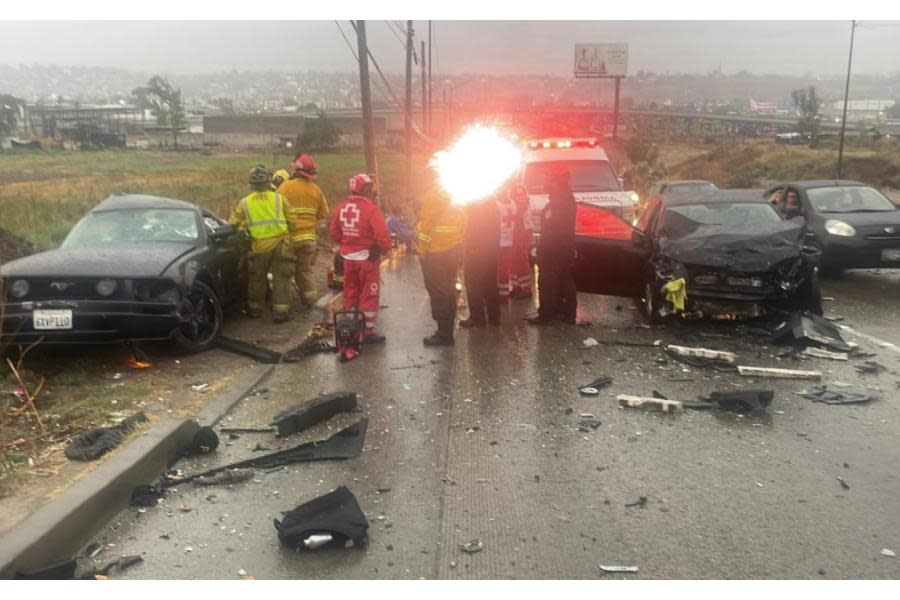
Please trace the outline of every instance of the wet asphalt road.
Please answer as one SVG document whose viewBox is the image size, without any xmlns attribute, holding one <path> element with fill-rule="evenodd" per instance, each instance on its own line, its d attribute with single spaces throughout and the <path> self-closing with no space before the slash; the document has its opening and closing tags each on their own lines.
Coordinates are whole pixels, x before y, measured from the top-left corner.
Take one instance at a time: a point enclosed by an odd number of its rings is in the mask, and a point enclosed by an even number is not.
<svg viewBox="0 0 900 600">
<path fill-rule="evenodd" d="M 263 427 L 276 412 L 326 391 L 357 390 L 370 421 L 364 454 L 351 460 L 296 464 L 229 487 L 177 487 L 158 508 L 124 510 L 98 541 L 110 544 L 95 560 L 99 565 L 119 555 L 142 554 L 146 561 L 117 576 L 138 579 L 237 579 L 241 570 L 256 578 L 599 578 L 598 565 L 638 565 L 639 574 L 606 577 L 685 578 L 899 578 L 900 559 L 879 555 L 884 547 L 900 553 L 900 349 L 881 346 L 879 340 L 900 344 L 900 327 L 896 322 L 900 285 L 898 272 L 860 272 L 824 284 L 828 310 L 860 335 L 847 333 L 887 369 L 878 375 L 858 374 L 851 363 L 777 356 L 783 350 L 730 324 L 680 324 L 646 329 L 626 299 L 591 296 L 580 297 L 582 317 L 593 322 L 591 327 L 532 328 L 520 319 L 533 308 L 523 300 L 510 307 L 500 328 L 460 332 L 454 348 L 426 349 L 420 339 L 433 327 L 416 259 L 400 258 L 385 270 L 380 321 L 389 342 L 344 365 L 328 354 L 278 367 L 261 394 L 244 399 L 221 426 Z M 286 511 L 341 484 L 351 487 L 370 522 L 368 548 L 297 553 L 280 547 L 271 521 Z M 843 381 L 879 392 L 881 401 L 861 406 L 826 406 L 796 395 L 809 382 L 751 379 L 676 363 L 660 347 L 607 345 L 578 349 L 588 335 L 604 342 L 680 343 L 736 351 L 742 364 L 823 370 L 825 382 Z M 655 389 L 674 399 L 690 400 L 713 390 L 773 388 L 777 395 L 768 413 L 757 417 L 718 412 L 689 412 L 673 416 L 617 408 L 615 394 L 649 395 Z M 273 450 L 328 436 L 359 417 L 346 414 L 303 434 L 280 440 L 262 433 L 224 441 L 215 457 L 179 463 L 186 472 L 252 457 L 257 444 Z M 602 374 L 616 380 L 597 397 L 581 397 L 576 388 Z M 582 414 L 593 414 L 603 425 L 586 433 L 577 429 Z M 468 556 L 458 546 L 477 537 L 485 542 L 482 552 Z M 643 495 L 646 507 L 625 507 Z"/>
</svg>

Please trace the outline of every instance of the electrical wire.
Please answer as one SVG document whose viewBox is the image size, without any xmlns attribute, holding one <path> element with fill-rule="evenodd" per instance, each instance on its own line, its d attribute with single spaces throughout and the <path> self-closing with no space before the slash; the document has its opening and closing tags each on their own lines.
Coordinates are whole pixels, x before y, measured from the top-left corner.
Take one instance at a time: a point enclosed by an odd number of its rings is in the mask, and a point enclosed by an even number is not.
<svg viewBox="0 0 900 600">
<path fill-rule="evenodd" d="M 377 81 L 370 81 L 381 95 L 384 100 L 396 110 L 403 113 L 402 106 L 393 105 L 391 98 L 388 95 L 379 85 Z M 339 30 L 343 38 L 355 60 L 359 62 L 358 54 L 347 37 L 339 22 L 335 20 L 334 22 Z"/>
</svg>

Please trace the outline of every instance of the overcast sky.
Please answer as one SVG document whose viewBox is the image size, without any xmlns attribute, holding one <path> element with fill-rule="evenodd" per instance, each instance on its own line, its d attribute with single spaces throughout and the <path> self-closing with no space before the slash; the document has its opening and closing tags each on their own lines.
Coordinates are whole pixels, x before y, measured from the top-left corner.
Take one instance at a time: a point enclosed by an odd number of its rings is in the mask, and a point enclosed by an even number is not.
<svg viewBox="0 0 900 600">
<path fill-rule="evenodd" d="M 435 69 L 441 73 L 540 74 L 570 75 L 574 42 L 626 42 L 630 45 L 629 73 L 643 69 L 658 72 L 706 73 L 720 67 L 726 74 L 744 69 L 758 73 L 835 75 L 845 72 L 850 22 L 828 22 L 568 21 L 435 21 Z M 0 21 L 0 64 L 48 64 L 113 67 L 146 72 L 197 73 L 225 70 L 295 70 L 355 71 L 355 62 L 333 21 L 280 21 L 54 22 Z M 900 73 L 900 22 L 863 21 L 856 34 L 854 73 Z M 386 71 L 403 72 L 402 44 L 384 21 L 368 21 L 369 41 L 376 58 Z M 425 34 L 426 21 L 414 22 L 418 41 Z M 356 41 L 347 21 L 341 24 L 354 46 Z"/>
</svg>

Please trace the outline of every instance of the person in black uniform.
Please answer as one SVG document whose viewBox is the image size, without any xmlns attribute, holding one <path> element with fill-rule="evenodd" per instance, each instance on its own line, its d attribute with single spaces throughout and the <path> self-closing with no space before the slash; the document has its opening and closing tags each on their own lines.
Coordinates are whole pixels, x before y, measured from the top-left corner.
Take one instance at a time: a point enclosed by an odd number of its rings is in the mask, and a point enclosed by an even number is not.
<svg viewBox="0 0 900 600">
<path fill-rule="evenodd" d="M 570 172 L 566 168 L 559 166 L 548 172 L 549 201 L 541 213 L 540 237 L 537 253 L 539 296 L 539 307 L 538 316 L 528 321 L 537 325 L 550 323 L 557 320 L 572 324 L 576 324 L 577 295 L 572 270 L 576 253 L 575 238 L 576 204 L 570 185 Z"/>
<path fill-rule="evenodd" d="M 496 326 L 500 321 L 500 310 L 497 280 L 497 273 L 500 247 L 500 217 L 495 198 L 491 197 L 467 207 L 467 225 L 465 239 L 464 262 L 464 273 L 469 313 L 468 319 L 460 321 L 461 327 L 482 327 L 489 323 Z"/>
</svg>

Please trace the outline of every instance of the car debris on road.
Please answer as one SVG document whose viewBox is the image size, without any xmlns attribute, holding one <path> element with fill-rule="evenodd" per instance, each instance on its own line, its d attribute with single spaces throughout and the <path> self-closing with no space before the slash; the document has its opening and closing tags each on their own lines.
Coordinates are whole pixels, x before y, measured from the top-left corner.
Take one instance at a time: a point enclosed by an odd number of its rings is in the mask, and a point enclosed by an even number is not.
<svg viewBox="0 0 900 600">
<path fill-rule="evenodd" d="M 808 312 L 794 313 L 784 322 L 775 327 L 773 335 L 778 343 L 784 343 L 796 346 L 805 346 L 812 344 L 827 348 L 839 352 L 850 352 L 853 348 L 843 338 L 838 327 L 822 317 Z"/>
<path fill-rule="evenodd" d="M 844 389 L 843 391 L 829 390 L 826 384 L 821 386 L 816 386 L 802 392 L 803 397 L 818 402 L 831 405 L 850 404 L 862 404 L 879 399 L 875 395 L 859 390 Z"/>
<path fill-rule="evenodd" d="M 353 392 L 337 392 L 320 396 L 304 403 L 281 412 L 273 418 L 272 424 L 278 428 L 277 436 L 282 437 L 300 432 L 318 423 L 326 420 L 341 412 L 352 412 L 357 410 L 357 394 Z"/>
<path fill-rule="evenodd" d="M 65 456 L 71 460 L 88 461 L 95 460 L 119 445 L 139 424 L 149 422 L 144 412 L 139 412 L 125 419 L 115 426 L 95 428 L 85 431 L 75 436 L 65 449 Z"/>
<path fill-rule="evenodd" d="M 475 539 L 460 545 L 460 550 L 468 554 L 474 554 L 482 551 L 485 545 L 483 541 L 479 538 L 475 538 Z"/>
<path fill-rule="evenodd" d="M 819 371 L 797 370 L 774 368 L 744 366 L 740 365 L 737 367 L 740 375 L 750 377 L 786 378 L 787 379 L 821 379 L 823 374 Z"/>
<path fill-rule="evenodd" d="M 638 573 L 638 566 L 628 565 L 599 565 L 600 570 L 605 573 Z"/>
<path fill-rule="evenodd" d="M 193 480 L 193 484 L 201 486 L 228 485 L 249 480 L 254 477 L 254 471 L 251 469 L 235 469 L 233 470 L 228 470 L 212 475 L 205 477 L 198 477 Z"/>
<path fill-rule="evenodd" d="M 808 347 L 803 350 L 803 354 L 818 358 L 823 358 L 832 360 L 847 361 L 849 360 L 849 354 L 844 352 L 832 352 L 816 347 Z"/>
<path fill-rule="evenodd" d="M 613 381 L 612 377 L 601 376 L 590 383 L 579 388 L 579 393 L 588 396 L 594 396 L 599 395 L 600 388 L 610 385 Z"/>
<path fill-rule="evenodd" d="M 616 396 L 620 406 L 634 408 L 639 408 L 664 412 L 666 413 L 683 411 L 683 405 L 681 401 L 671 400 L 653 397 L 643 397 L 623 394 Z"/>
<path fill-rule="evenodd" d="M 352 492 L 346 486 L 341 486 L 328 493 L 309 501 L 286 513 L 282 520 L 274 519 L 274 525 L 281 543 L 292 548 L 314 550 L 325 546 L 360 547 L 366 544 L 369 524 Z"/>
<path fill-rule="evenodd" d="M 707 362 L 720 363 L 730 365 L 736 364 L 736 355 L 731 352 L 713 350 L 704 348 L 673 345 L 667 345 L 665 349 L 667 353 L 682 359 L 699 359 L 700 362 Z"/>
</svg>

